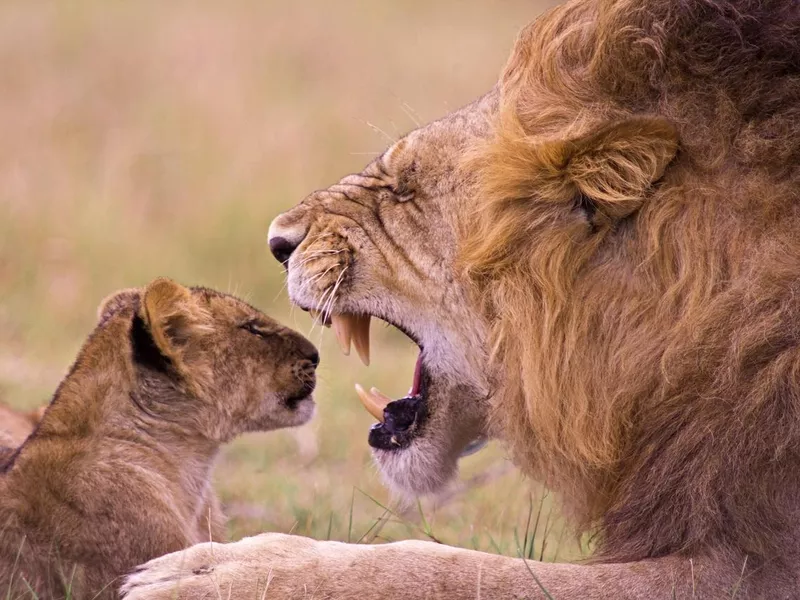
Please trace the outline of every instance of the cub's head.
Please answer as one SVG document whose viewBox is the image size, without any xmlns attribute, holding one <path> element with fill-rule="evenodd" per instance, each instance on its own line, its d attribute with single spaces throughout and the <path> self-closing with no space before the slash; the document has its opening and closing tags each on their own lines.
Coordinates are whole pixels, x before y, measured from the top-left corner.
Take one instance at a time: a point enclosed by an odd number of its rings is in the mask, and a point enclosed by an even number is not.
<svg viewBox="0 0 800 600">
<path fill-rule="evenodd" d="M 186 288 L 168 279 L 158 278 L 143 289 L 122 290 L 106 299 L 98 310 L 99 325 L 78 361 L 78 371 L 109 353 L 109 342 L 116 342 L 130 365 L 132 382 L 131 399 L 147 417 L 170 421 L 216 441 L 224 441 L 245 431 L 264 431 L 303 424 L 313 416 L 314 405 L 311 395 L 315 385 L 315 371 L 319 358 L 315 347 L 301 335 L 281 325 L 246 303 L 232 296 L 204 288 Z"/>
</svg>

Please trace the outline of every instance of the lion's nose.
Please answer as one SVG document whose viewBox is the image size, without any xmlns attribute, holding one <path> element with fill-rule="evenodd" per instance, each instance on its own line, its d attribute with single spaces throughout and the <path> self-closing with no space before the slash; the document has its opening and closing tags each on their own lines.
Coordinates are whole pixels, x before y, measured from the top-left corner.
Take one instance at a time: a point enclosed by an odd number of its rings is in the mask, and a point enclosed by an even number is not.
<svg viewBox="0 0 800 600">
<path fill-rule="evenodd" d="M 292 254 L 302 242 L 306 236 L 307 230 L 301 223 L 293 222 L 292 215 L 292 211 L 279 216 L 271 223 L 268 236 L 268 241 L 271 252 L 278 261 L 285 265 L 289 260 Z"/>
<path fill-rule="evenodd" d="M 280 263 L 285 264 L 287 263 L 295 249 L 299 245 L 281 236 L 277 236 L 269 239 L 269 246 L 273 255 Z"/>
</svg>

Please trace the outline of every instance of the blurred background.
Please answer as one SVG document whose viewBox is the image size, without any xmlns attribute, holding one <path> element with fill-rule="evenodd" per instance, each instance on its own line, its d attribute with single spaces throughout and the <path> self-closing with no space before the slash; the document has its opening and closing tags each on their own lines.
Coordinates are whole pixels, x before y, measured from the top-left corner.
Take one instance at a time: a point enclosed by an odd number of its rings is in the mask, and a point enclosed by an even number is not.
<svg viewBox="0 0 800 600">
<path fill-rule="evenodd" d="M 47 402 L 94 323 L 96 306 L 104 296 L 121 287 L 140 286 L 159 275 L 235 293 L 310 337 L 322 350 L 317 419 L 299 430 L 246 436 L 224 449 L 214 476 L 236 538 L 263 531 L 290 531 L 319 538 L 372 542 L 417 537 L 495 552 L 567 560 L 579 557 L 583 544 L 563 528 L 555 502 L 542 486 L 522 479 L 497 444 L 463 461 L 460 478 L 444 493 L 411 506 L 398 506 L 381 484 L 365 442 L 372 419 L 360 407 L 352 388 L 357 380 L 400 398 L 410 386 L 417 347 L 390 328 L 373 327 L 373 366 L 368 369 L 339 353 L 330 330 L 313 329 L 306 313 L 290 311 L 280 267 L 267 251 L 266 234 L 270 219 L 311 192 L 357 170 L 401 134 L 472 100 L 492 87 L 520 28 L 553 2 L 528 0 L 281 1 L 248 0 L 212 1 L 4 0 L 0 5 L 0 399 L 13 406 L 30 409 Z"/>
</svg>

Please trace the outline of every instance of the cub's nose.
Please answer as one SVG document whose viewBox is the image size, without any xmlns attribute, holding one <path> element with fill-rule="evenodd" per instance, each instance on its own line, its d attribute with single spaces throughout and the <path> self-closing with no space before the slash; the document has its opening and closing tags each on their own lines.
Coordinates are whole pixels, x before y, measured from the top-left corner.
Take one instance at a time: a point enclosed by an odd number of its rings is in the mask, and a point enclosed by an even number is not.
<svg viewBox="0 0 800 600">
<path fill-rule="evenodd" d="M 279 216 L 273 220 L 269 228 L 268 239 L 270 250 L 276 259 L 285 266 L 293 253 L 305 238 L 307 232 L 302 223 L 293 218 L 292 211 Z"/>
<path fill-rule="evenodd" d="M 320 356 L 318 351 L 314 344 L 301 335 L 294 332 L 294 346 L 295 350 L 299 356 L 300 360 L 306 362 L 311 368 L 316 369 L 320 362 Z"/>
</svg>

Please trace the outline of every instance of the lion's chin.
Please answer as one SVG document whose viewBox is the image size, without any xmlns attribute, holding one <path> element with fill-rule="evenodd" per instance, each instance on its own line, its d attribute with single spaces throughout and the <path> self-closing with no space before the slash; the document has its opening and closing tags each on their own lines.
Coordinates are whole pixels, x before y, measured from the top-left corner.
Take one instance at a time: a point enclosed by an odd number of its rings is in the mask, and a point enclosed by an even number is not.
<svg viewBox="0 0 800 600">
<path fill-rule="evenodd" d="M 439 390 L 448 397 L 444 402 L 430 386 L 423 384 L 422 393 L 391 402 L 384 409 L 382 422 L 376 423 L 370 430 L 368 439 L 376 462 L 386 485 L 402 498 L 434 494 L 440 491 L 457 475 L 459 459 L 477 451 L 485 445 L 487 438 L 484 432 L 465 426 L 461 419 L 451 419 L 451 410 L 437 410 L 449 404 L 451 390 Z"/>
<path fill-rule="evenodd" d="M 401 498 L 412 499 L 418 496 L 433 495 L 443 490 L 457 475 L 459 461 L 462 457 L 475 452 L 486 444 L 486 437 L 480 437 L 464 446 L 463 444 L 453 445 L 448 441 L 423 438 L 418 438 L 409 446 L 401 449 L 389 450 L 373 449 L 373 457 L 378 467 L 385 485 Z"/>
<path fill-rule="evenodd" d="M 457 475 L 459 452 L 442 447 L 433 440 L 419 438 L 408 447 L 396 450 L 373 449 L 373 455 L 385 485 L 401 498 L 412 499 L 417 496 L 431 495 L 440 491 Z"/>
</svg>

